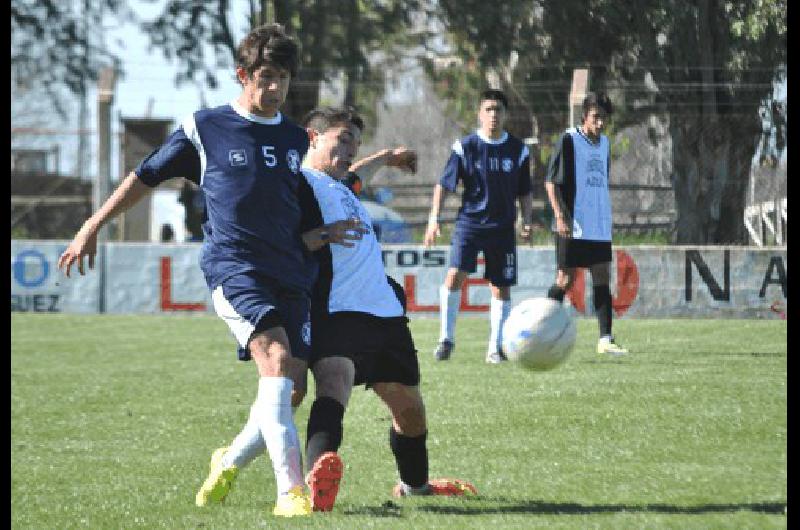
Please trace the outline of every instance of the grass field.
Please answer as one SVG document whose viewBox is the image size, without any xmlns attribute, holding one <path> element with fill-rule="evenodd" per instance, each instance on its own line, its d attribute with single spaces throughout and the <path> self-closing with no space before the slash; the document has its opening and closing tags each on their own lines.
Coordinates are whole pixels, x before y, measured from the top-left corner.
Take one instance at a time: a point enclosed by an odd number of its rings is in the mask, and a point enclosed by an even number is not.
<svg viewBox="0 0 800 530">
<path fill-rule="evenodd" d="M 719 320 L 617 320 L 614 332 L 634 353 L 622 359 L 595 355 L 596 321 L 580 319 L 578 345 L 566 365 L 548 373 L 528 373 L 511 364 L 486 365 L 483 361 L 488 325 L 484 319 L 460 319 L 457 350 L 449 362 L 435 363 L 430 354 L 438 334 L 438 320 L 411 321 L 420 359 L 428 415 L 431 476 L 454 476 L 472 481 L 481 494 L 474 498 L 390 499 L 396 473 L 387 438 L 389 416 L 372 393 L 356 389 L 345 422 L 345 438 L 340 453 L 347 467 L 335 511 L 299 520 L 277 520 L 270 515 L 275 493 L 271 467 L 264 456 L 242 472 L 225 505 L 196 509 L 193 496 L 205 476 L 211 450 L 229 442 L 244 423 L 257 386 L 253 366 L 235 361 L 234 344 L 223 322 L 211 316 L 88 316 L 11 314 L 11 400 L 12 528 L 121 528 L 421 528 L 786 528 L 787 488 L 787 321 Z M 295 417 L 303 440 L 313 388 Z"/>
</svg>

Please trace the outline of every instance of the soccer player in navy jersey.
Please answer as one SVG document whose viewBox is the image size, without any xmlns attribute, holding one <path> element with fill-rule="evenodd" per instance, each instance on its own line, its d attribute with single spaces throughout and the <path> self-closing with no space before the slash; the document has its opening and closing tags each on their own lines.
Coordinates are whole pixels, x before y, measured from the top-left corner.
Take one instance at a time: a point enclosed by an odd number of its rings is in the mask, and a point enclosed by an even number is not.
<svg viewBox="0 0 800 530">
<path fill-rule="evenodd" d="M 522 211 L 522 238 L 529 238 L 532 231 L 532 203 L 529 151 L 522 141 L 504 130 L 508 103 L 503 91 L 490 89 L 481 94 L 478 114 L 479 130 L 455 142 L 440 181 L 435 185 L 429 218 L 424 240 L 424 246 L 431 246 L 440 234 L 439 215 L 446 192 L 455 192 L 458 182 L 463 183 L 463 192 L 452 238 L 450 254 L 450 266 L 440 291 L 440 311 L 441 327 L 439 343 L 434 353 L 436 360 L 449 360 L 455 344 L 455 324 L 461 300 L 461 289 L 468 275 L 476 271 L 478 253 L 483 252 L 485 263 L 484 277 L 489 281 L 491 290 L 490 319 L 490 336 L 487 350 L 486 363 L 499 363 L 506 359 L 502 351 L 502 328 L 511 309 L 510 288 L 517 280 L 517 259 L 515 225 L 517 218 L 516 200 Z"/>
<path fill-rule="evenodd" d="M 315 381 L 316 395 L 309 414 L 306 448 L 307 478 L 315 511 L 330 511 L 334 505 L 344 467 L 337 453 L 343 434 L 343 416 L 354 386 L 363 385 L 373 390 L 387 406 L 392 416 L 388 443 L 394 455 L 400 479 L 393 492 L 396 496 L 415 495 L 461 495 L 475 492 L 473 485 L 454 479 L 428 479 L 427 430 L 424 404 L 419 388 L 420 375 L 416 351 L 405 314 L 405 297 L 402 287 L 385 274 L 381 250 L 368 213 L 352 190 L 360 180 L 356 170 L 368 175 L 385 164 L 412 172 L 416 166 L 416 153 L 403 147 L 383 150 L 354 163 L 364 123 L 351 109 L 324 108 L 312 111 L 303 122 L 310 131 L 311 143 L 302 172 L 308 182 L 314 202 L 309 207 L 311 224 L 319 226 L 302 234 L 306 245 L 320 262 L 320 273 L 312 295 L 312 351 L 309 362 Z M 335 246 L 327 245 L 333 231 L 343 229 L 335 221 L 358 218 L 366 229 L 361 240 Z M 265 449 L 260 439 L 252 437 L 249 450 L 250 460 Z"/>
<path fill-rule="evenodd" d="M 248 422 L 229 448 L 220 448 L 212 454 L 210 474 L 195 497 L 198 507 L 224 500 L 241 465 L 239 446 L 247 445 L 254 436 L 262 439 L 272 459 L 278 495 L 273 513 L 279 516 L 309 515 L 312 510 L 302 471 L 301 450 L 291 406 L 299 404 L 305 394 L 307 363 L 310 348 L 309 295 L 318 271 L 302 244 L 301 190 L 306 184 L 299 167 L 310 143 L 306 131 L 285 118 L 279 111 L 298 66 L 298 46 L 277 23 L 252 29 L 237 49 L 236 76 L 243 88 L 238 98 L 229 104 L 196 112 L 186 118 L 166 142 L 142 161 L 95 214 L 87 220 L 58 261 L 68 277 L 73 263 L 84 275 L 83 258 L 93 267 L 98 231 L 111 218 L 129 208 L 162 181 L 182 176 L 197 183 L 204 193 L 207 213 L 203 226 L 204 238 L 200 265 L 211 293 L 216 312 L 228 325 L 238 344 L 239 360 L 253 360 L 259 376 L 258 389 Z M 358 224 L 347 220 L 332 228 L 330 242 L 339 243 L 360 237 Z"/>
<path fill-rule="evenodd" d="M 609 97 L 602 93 L 588 93 L 582 104 L 582 123 L 580 127 L 568 129 L 560 138 L 549 161 L 545 185 L 554 216 L 557 270 L 556 282 L 549 288 L 548 297 L 563 303 L 566 292 L 572 284 L 579 267 L 590 268 L 593 287 L 593 300 L 600 331 L 597 352 L 618 355 L 629 353 L 627 349 L 617 344 L 612 334 L 612 299 L 609 287 L 610 264 L 612 260 L 612 212 L 608 186 L 610 163 L 610 150 L 608 138 L 602 134 L 607 118 L 613 110 Z"/>
</svg>

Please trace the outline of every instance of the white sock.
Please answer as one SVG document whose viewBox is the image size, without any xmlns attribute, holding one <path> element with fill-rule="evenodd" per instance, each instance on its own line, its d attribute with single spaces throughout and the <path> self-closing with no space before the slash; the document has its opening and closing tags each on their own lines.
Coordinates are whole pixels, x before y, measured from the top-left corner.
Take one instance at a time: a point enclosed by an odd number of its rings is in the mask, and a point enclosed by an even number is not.
<svg viewBox="0 0 800 530">
<path fill-rule="evenodd" d="M 600 337 L 600 342 L 611 342 L 613 339 L 612 335 L 605 335 Z"/>
<path fill-rule="evenodd" d="M 494 353 L 499 351 L 502 346 L 502 328 L 504 323 L 507 319 L 511 309 L 511 302 L 506 300 L 497 299 L 492 296 L 490 304 L 490 336 L 487 353 Z"/>
<path fill-rule="evenodd" d="M 461 300 L 461 290 L 451 291 L 443 284 L 439 289 L 440 299 L 440 322 L 441 326 L 440 337 L 439 341 L 447 340 L 454 343 L 454 337 L 456 320 Z"/>
<path fill-rule="evenodd" d="M 258 395 L 253 408 L 254 414 L 273 465 L 275 475 L 277 491 L 279 495 L 287 492 L 293 487 L 304 484 L 301 459 L 301 447 L 292 414 L 291 399 L 293 384 L 291 380 L 285 377 L 260 377 Z"/>
<path fill-rule="evenodd" d="M 260 428 L 256 419 L 255 409 L 256 403 L 251 408 L 250 415 L 246 424 L 242 430 L 235 438 L 222 458 L 222 464 L 224 468 L 235 466 L 240 469 L 248 465 L 253 460 L 265 451 L 266 445 L 262 436 Z"/>
</svg>

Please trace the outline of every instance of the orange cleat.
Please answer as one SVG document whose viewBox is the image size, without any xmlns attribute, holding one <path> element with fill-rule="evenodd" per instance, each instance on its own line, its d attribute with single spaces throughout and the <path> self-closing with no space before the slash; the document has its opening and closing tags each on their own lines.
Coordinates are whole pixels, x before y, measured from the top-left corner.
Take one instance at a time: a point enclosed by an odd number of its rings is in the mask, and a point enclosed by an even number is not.
<svg viewBox="0 0 800 530">
<path fill-rule="evenodd" d="M 470 483 L 458 479 L 442 478 L 437 479 L 430 479 L 425 490 L 419 493 L 410 493 L 410 495 L 429 495 L 452 496 L 465 496 L 477 495 L 477 489 Z M 409 495 L 403 487 L 403 483 L 398 483 L 393 489 L 393 495 L 396 497 L 401 497 Z"/>
<path fill-rule="evenodd" d="M 335 502 L 343 472 L 343 463 L 337 453 L 333 452 L 326 452 L 319 457 L 305 479 L 311 492 L 311 500 L 314 511 L 331 511 Z"/>
</svg>

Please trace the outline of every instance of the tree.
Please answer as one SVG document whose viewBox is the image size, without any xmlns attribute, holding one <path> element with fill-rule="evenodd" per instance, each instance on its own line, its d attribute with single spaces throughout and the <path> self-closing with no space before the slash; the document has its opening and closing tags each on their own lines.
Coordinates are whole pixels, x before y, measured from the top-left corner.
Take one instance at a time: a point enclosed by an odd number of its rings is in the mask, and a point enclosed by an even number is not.
<svg viewBox="0 0 800 530">
<path fill-rule="evenodd" d="M 283 111 L 297 121 L 318 104 L 321 83 L 342 72 L 345 76 L 345 103 L 357 106 L 367 115 L 373 114 L 376 95 L 382 92 L 384 78 L 379 68 L 373 67 L 377 53 L 382 53 L 388 58 L 398 55 L 403 38 L 403 30 L 417 0 L 385 0 L 378 2 L 367 2 L 358 0 L 250 0 L 250 27 L 270 22 L 280 22 L 301 44 L 301 62 L 299 74 L 293 81 Z M 181 60 L 176 82 L 195 80 L 215 87 L 216 81 L 211 64 L 224 64 L 233 67 L 237 44 L 232 37 L 227 17 L 230 8 L 228 0 L 169 0 L 158 17 L 144 25 L 153 45 L 161 49 L 168 58 L 175 56 Z M 213 59 L 207 56 L 208 46 L 213 50 Z"/>
<path fill-rule="evenodd" d="M 517 1 L 486 5 L 476 0 L 439 0 L 428 8 L 444 21 L 453 49 L 482 78 L 486 72 L 500 72 L 504 87 L 522 97 L 538 120 L 541 131 L 549 132 L 563 129 L 571 72 L 574 67 L 590 66 L 595 90 L 616 86 L 642 86 L 646 76 L 654 80 L 657 101 L 670 115 L 677 217 L 675 241 L 682 244 L 746 243 L 746 234 L 742 219 L 750 167 L 760 132 L 759 106 L 770 94 L 786 63 L 786 0 L 731 1 L 717 0 L 645 0 L 634 2 L 607 0 L 540 2 Z M 615 121 L 630 119 L 624 105 L 618 105 Z"/>
<path fill-rule="evenodd" d="M 16 84 L 21 88 L 40 87 L 51 98 L 60 114 L 65 115 L 60 87 L 66 87 L 72 94 L 83 96 L 89 84 L 95 82 L 101 69 L 112 64 L 119 69 L 119 60 L 105 49 L 102 32 L 104 15 L 112 15 L 123 21 L 131 19 L 132 15 L 122 0 L 91 0 L 56 2 L 49 0 L 11 0 L 11 72 Z"/>
</svg>

